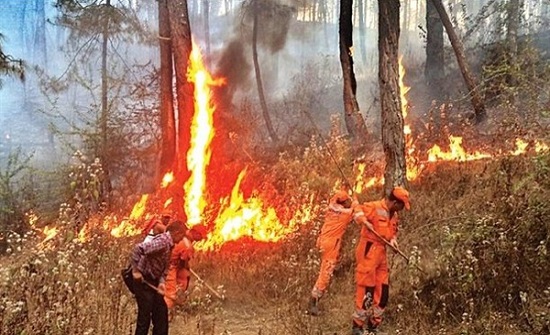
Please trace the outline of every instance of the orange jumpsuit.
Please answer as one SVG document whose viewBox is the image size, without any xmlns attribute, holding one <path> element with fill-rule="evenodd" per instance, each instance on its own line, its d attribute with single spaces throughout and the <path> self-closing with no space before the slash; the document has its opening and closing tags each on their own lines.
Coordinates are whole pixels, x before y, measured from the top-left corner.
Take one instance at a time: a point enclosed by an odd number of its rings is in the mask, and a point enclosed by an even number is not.
<svg viewBox="0 0 550 335">
<path fill-rule="evenodd" d="M 320 250 L 321 254 L 321 264 L 319 274 L 311 293 L 313 298 L 319 299 L 325 292 L 329 284 L 335 267 L 338 261 L 341 245 L 341 240 L 347 226 L 351 221 L 353 212 L 352 208 L 346 208 L 339 203 L 352 198 L 344 191 L 339 191 L 330 199 L 324 223 L 317 241 L 317 246 Z"/>
<path fill-rule="evenodd" d="M 165 281 L 165 293 L 164 298 L 168 309 L 173 308 L 176 303 L 177 293 L 178 288 L 185 292 L 188 288 L 190 276 L 189 263 L 194 251 L 190 238 L 184 237 L 179 243 L 175 245 L 171 253 L 168 272 Z"/>
<path fill-rule="evenodd" d="M 387 304 L 389 295 L 389 276 L 385 243 L 381 240 L 364 225 L 366 221 L 370 222 L 377 233 L 389 242 L 396 237 L 398 229 L 398 218 L 397 213 L 393 213 L 392 218 L 384 200 L 380 200 L 359 205 L 354 208 L 354 220 L 358 223 L 363 225 L 360 240 L 356 249 L 356 287 L 355 310 L 353 317 L 354 323 L 361 327 L 367 323 L 374 328 L 380 324 L 384 310 Z"/>
</svg>

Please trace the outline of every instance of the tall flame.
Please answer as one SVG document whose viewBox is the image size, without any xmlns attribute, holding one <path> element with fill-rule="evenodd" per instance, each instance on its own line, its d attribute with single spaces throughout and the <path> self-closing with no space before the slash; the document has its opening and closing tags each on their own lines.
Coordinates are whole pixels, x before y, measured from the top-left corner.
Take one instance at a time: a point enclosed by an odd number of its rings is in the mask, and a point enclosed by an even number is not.
<svg viewBox="0 0 550 335">
<path fill-rule="evenodd" d="M 215 108 L 211 101 L 212 92 L 210 86 L 218 86 L 224 84 L 224 79 L 214 79 L 204 66 L 201 53 L 197 45 L 193 42 L 193 48 L 190 57 L 190 63 L 187 75 L 189 82 L 194 83 L 194 106 L 195 112 L 192 120 L 191 129 L 191 139 L 190 148 L 187 154 L 187 166 L 190 172 L 190 176 L 184 186 L 186 196 L 185 207 L 185 211 L 188 219 L 188 223 L 191 227 L 201 222 L 202 214 L 207 203 L 204 197 L 204 192 L 206 181 L 206 169 L 210 161 L 211 153 L 210 144 L 214 135 L 213 116 Z"/>
<path fill-rule="evenodd" d="M 410 87 L 404 84 L 405 69 L 402 63 L 402 55 L 399 59 L 399 81 L 401 102 L 401 106 L 404 123 L 405 150 L 406 168 L 407 180 L 414 180 L 420 174 L 422 167 L 418 164 L 418 160 L 415 153 L 416 149 L 410 125 L 407 118 L 409 110 L 409 104 L 406 96 L 410 89 Z"/>
</svg>

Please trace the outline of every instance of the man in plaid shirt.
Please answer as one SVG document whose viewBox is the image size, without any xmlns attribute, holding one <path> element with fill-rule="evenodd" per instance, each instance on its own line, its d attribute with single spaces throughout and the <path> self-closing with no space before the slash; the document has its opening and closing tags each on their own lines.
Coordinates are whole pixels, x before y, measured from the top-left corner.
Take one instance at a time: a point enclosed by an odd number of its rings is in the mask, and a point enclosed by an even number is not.
<svg viewBox="0 0 550 335">
<path fill-rule="evenodd" d="M 163 297 L 165 290 L 165 278 L 167 273 L 171 251 L 175 244 L 181 241 L 185 235 L 186 227 L 182 221 L 175 221 L 166 227 L 166 232 L 156 235 L 152 240 L 140 243 L 135 246 L 131 255 L 132 276 L 134 280 L 134 292 L 138 308 L 137 324 L 136 326 L 135 335 L 147 335 L 152 321 L 153 326 L 153 335 L 168 335 L 168 312 L 166 304 Z"/>
</svg>

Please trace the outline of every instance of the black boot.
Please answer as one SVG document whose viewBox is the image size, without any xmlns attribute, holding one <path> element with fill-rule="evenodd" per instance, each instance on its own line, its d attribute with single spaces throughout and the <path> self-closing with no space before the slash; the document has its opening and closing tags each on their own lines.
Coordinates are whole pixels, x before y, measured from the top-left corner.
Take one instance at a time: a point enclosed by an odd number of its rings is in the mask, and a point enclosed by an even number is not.
<svg viewBox="0 0 550 335">
<path fill-rule="evenodd" d="M 308 314 L 312 315 L 313 316 L 318 316 L 320 312 L 318 306 L 318 298 L 311 297 L 310 300 L 308 310 Z"/>
<path fill-rule="evenodd" d="M 364 334 L 367 335 L 373 335 L 377 334 L 377 326 L 373 325 L 370 320 L 367 322 L 367 326 Z"/>
<path fill-rule="evenodd" d="M 353 321 L 352 326 L 352 331 L 351 335 L 363 335 L 363 328 L 360 324 L 359 326 L 355 321 Z"/>
</svg>

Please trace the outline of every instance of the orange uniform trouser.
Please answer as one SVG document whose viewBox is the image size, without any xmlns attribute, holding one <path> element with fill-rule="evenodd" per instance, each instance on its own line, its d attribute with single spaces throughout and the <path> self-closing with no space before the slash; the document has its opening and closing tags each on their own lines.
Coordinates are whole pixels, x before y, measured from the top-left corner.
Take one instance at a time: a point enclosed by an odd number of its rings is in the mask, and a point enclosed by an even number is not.
<svg viewBox="0 0 550 335">
<path fill-rule="evenodd" d="M 353 316 L 354 323 L 362 327 L 367 321 L 370 327 L 376 327 L 381 323 L 384 310 L 387 304 L 389 295 L 389 278 L 385 246 L 381 243 L 368 241 L 364 239 L 361 239 L 356 249 L 356 260 L 357 264 L 356 271 L 356 286 L 355 309 Z"/>
<path fill-rule="evenodd" d="M 330 283 L 330 281 L 339 257 L 341 243 L 339 238 L 326 238 L 320 237 L 317 242 L 317 246 L 319 247 L 321 254 L 321 262 L 319 274 L 312 292 L 312 298 L 320 298 L 326 290 Z"/>
<path fill-rule="evenodd" d="M 165 280 L 165 293 L 164 297 L 166 304 L 169 309 L 173 308 L 176 303 L 177 299 L 177 292 L 178 286 L 183 292 L 187 291 L 188 286 L 190 277 L 189 272 L 186 268 L 179 268 L 175 266 L 170 266 L 167 276 Z"/>
</svg>

